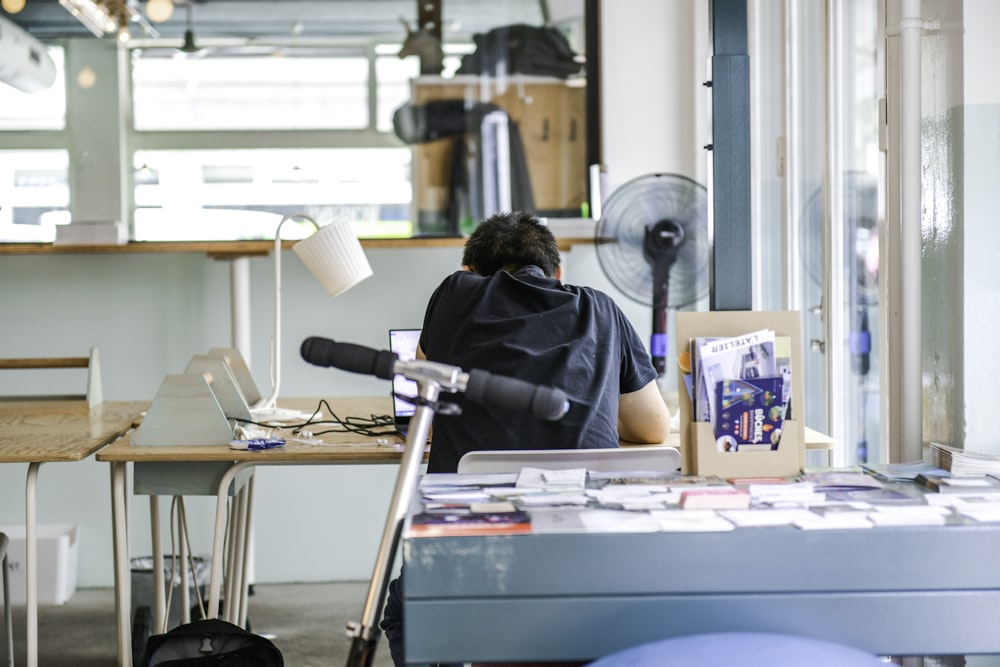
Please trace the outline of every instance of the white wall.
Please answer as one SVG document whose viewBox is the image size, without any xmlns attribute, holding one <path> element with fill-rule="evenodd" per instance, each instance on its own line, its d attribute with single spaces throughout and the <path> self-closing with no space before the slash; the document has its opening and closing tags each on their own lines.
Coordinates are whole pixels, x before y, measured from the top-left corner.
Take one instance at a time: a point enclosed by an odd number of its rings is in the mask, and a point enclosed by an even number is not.
<svg viewBox="0 0 1000 667">
<path fill-rule="evenodd" d="M 995 406 L 991 389 L 1000 372 L 1000 355 L 986 352 L 996 345 L 994 333 L 1000 328 L 1000 288 L 996 268 L 1000 262 L 1000 228 L 995 224 L 1000 206 L 1000 191 L 996 186 L 1000 178 L 1000 86 L 995 73 L 996 63 L 1000 61 L 1000 45 L 996 38 L 996 27 L 1000 25 L 1000 4 L 989 0 L 966 0 L 964 4 L 964 52 L 962 56 L 964 83 L 962 146 L 964 189 L 959 195 L 963 212 L 965 236 L 963 244 L 965 305 L 964 318 L 964 444 L 967 449 L 1000 452 L 1000 445 L 995 424 Z"/>
<path fill-rule="evenodd" d="M 602 3 L 601 29 L 602 41 L 601 65 L 603 148 L 609 194 L 625 182 L 641 175 L 659 172 L 676 173 L 706 184 L 706 156 L 703 146 L 710 142 L 707 102 L 708 94 L 702 83 L 709 79 L 707 3 L 688 0 L 618 0 Z"/>
</svg>

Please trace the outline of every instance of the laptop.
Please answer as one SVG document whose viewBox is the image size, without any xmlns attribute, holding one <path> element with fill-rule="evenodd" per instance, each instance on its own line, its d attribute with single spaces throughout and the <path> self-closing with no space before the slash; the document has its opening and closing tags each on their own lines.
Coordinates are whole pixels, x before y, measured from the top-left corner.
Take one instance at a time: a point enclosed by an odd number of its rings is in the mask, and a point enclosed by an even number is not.
<svg viewBox="0 0 1000 667">
<path fill-rule="evenodd" d="M 401 435 L 406 436 L 410 420 L 415 410 L 415 404 L 400 399 L 396 395 L 415 397 L 417 393 L 417 386 L 415 381 L 408 379 L 401 375 L 395 375 L 392 382 L 393 412 L 395 428 Z M 420 335 L 420 329 L 389 329 L 389 349 L 403 361 L 409 361 L 415 359 Z"/>
</svg>

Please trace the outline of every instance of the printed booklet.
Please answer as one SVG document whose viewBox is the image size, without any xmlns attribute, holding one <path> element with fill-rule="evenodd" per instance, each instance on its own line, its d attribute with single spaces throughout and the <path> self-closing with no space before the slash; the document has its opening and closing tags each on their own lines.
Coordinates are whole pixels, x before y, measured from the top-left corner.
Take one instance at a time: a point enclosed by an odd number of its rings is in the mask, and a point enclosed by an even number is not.
<svg viewBox="0 0 1000 667">
<path fill-rule="evenodd" d="M 722 380 L 716 384 L 716 420 L 714 430 L 719 451 L 725 452 L 746 451 L 769 451 L 778 449 L 783 421 L 783 378 L 779 376 Z"/>
</svg>

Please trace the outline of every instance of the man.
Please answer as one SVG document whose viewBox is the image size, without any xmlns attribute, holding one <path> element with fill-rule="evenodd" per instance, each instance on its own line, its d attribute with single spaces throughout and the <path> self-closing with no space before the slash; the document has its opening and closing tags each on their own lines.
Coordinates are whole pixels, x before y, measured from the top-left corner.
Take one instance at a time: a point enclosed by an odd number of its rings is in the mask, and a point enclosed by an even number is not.
<svg viewBox="0 0 1000 667">
<path fill-rule="evenodd" d="M 466 241 L 463 258 L 464 269 L 446 277 L 430 298 L 422 328 L 418 356 L 468 370 L 477 369 L 563 389 L 571 400 L 568 413 L 559 421 L 547 421 L 525 414 L 464 401 L 461 395 L 446 398 L 462 405 L 461 416 L 435 415 L 428 472 L 455 472 L 462 454 L 477 449 L 613 448 L 621 443 L 662 444 L 669 432 L 669 415 L 656 382 L 656 371 L 636 332 L 611 297 L 594 289 L 562 284 L 558 243 L 543 222 L 529 213 L 499 213 L 483 221 Z M 397 580 L 391 583 L 383 624 L 395 665 L 402 666 L 402 617 Z"/>
<path fill-rule="evenodd" d="M 468 370 L 479 369 L 565 390 L 570 400 L 570 411 L 559 421 L 548 421 L 464 401 L 460 394 L 454 398 L 462 407 L 462 417 L 436 416 L 428 472 L 456 472 L 459 458 L 468 451 L 487 449 L 597 448 L 618 447 L 619 441 L 644 444 L 664 442 L 669 430 L 669 416 L 656 382 L 656 373 L 649 356 L 632 326 L 610 296 L 594 289 L 562 284 L 559 248 L 552 233 L 539 219 L 527 213 L 500 213 L 482 222 L 467 240 L 462 261 L 465 269 L 448 276 L 433 294 L 427 307 L 418 351 L 429 359 Z"/>
</svg>

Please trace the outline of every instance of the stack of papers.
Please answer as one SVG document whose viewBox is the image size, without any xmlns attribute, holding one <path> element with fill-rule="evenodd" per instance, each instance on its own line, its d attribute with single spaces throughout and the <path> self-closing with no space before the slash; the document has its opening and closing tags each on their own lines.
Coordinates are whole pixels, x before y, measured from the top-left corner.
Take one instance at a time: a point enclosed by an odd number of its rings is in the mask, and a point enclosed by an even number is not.
<svg viewBox="0 0 1000 667">
<path fill-rule="evenodd" d="M 1000 474 L 1000 454 L 991 454 L 980 452 L 972 452 L 937 443 L 930 442 L 930 451 L 933 464 L 949 472 L 954 476 Z"/>
</svg>

